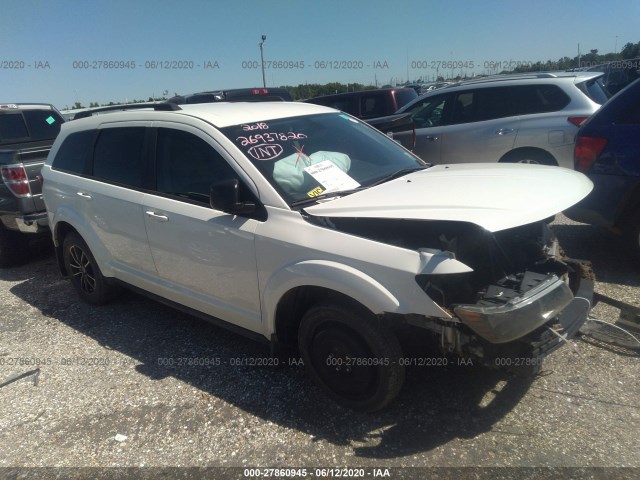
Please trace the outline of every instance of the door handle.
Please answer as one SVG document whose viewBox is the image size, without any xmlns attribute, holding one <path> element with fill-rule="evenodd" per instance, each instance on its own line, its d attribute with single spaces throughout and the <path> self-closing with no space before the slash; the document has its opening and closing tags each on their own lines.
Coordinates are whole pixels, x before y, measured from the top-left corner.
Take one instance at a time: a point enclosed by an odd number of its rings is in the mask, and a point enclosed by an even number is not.
<svg viewBox="0 0 640 480">
<path fill-rule="evenodd" d="M 514 132 L 514 129 L 512 128 L 504 128 L 497 130 L 495 133 L 498 135 L 504 135 L 509 134 Z"/>
<path fill-rule="evenodd" d="M 169 220 L 168 216 L 158 214 L 153 211 L 146 211 L 145 213 L 149 216 L 159 221 L 166 222 Z"/>
<path fill-rule="evenodd" d="M 436 136 L 428 135 L 423 138 L 428 141 L 434 141 L 438 140 L 438 137 Z"/>
<path fill-rule="evenodd" d="M 77 192 L 77 195 L 88 200 L 91 200 L 92 198 L 92 196 L 83 192 Z"/>
</svg>

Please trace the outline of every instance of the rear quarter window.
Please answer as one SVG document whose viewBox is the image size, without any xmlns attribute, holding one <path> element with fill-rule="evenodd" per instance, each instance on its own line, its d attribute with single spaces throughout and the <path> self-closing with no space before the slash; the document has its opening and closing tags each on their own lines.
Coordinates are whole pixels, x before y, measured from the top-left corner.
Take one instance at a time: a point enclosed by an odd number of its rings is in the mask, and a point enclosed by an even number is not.
<svg viewBox="0 0 640 480">
<path fill-rule="evenodd" d="M 570 103 L 570 98 L 561 88 L 555 85 L 547 84 L 539 84 L 535 85 L 527 85 L 511 87 L 511 96 L 515 108 L 516 114 L 521 115 L 552 112 L 561 110 Z"/>
<path fill-rule="evenodd" d="M 594 79 L 576 84 L 579 89 L 593 101 L 601 105 L 607 102 L 611 95 L 602 82 L 602 78 Z"/>
<path fill-rule="evenodd" d="M 82 174 L 86 172 L 86 164 L 95 135 L 93 130 L 78 132 L 71 134 L 64 140 L 57 153 L 52 163 L 52 169 L 78 174 Z"/>
</svg>

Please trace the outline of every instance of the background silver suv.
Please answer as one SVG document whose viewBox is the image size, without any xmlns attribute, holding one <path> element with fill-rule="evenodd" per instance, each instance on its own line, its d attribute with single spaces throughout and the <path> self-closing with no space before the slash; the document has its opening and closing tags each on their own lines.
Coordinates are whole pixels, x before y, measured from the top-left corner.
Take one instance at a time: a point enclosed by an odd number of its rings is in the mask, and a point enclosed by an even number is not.
<svg viewBox="0 0 640 480">
<path fill-rule="evenodd" d="M 575 72 L 571 73 L 549 73 L 496 76 L 462 82 L 433 91 L 404 106 L 397 113 L 411 112 L 416 126 L 414 152 L 428 163 L 495 162 L 525 162 L 573 168 L 573 148 L 578 126 L 607 100 L 609 95 L 598 80 L 603 74 L 595 72 Z M 394 133 L 394 138 L 410 149 L 414 143 L 413 132 Z"/>
</svg>

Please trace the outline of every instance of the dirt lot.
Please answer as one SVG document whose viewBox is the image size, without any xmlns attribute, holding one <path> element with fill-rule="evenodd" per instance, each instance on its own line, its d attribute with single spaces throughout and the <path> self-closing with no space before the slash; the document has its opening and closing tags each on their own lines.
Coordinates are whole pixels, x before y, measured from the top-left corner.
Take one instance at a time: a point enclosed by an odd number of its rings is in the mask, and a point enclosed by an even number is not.
<svg viewBox="0 0 640 480">
<path fill-rule="evenodd" d="M 36 478 L 64 470 L 19 470 L 15 467 L 310 467 L 309 476 L 321 476 L 316 467 L 364 467 L 368 478 L 375 475 L 374 467 L 391 469 L 391 476 L 401 477 L 397 467 L 617 467 L 613 470 L 583 469 L 595 478 L 624 478 L 640 474 L 640 360 L 637 353 L 583 337 L 549 356 L 540 375 L 530 379 L 512 378 L 483 368 L 452 365 L 411 369 L 397 403 L 377 414 L 359 414 L 334 405 L 307 381 L 303 368 L 295 364 L 277 369 L 245 365 L 248 359 L 268 357 L 268 348 L 129 292 L 114 303 L 99 309 L 80 303 L 68 281 L 58 276 L 51 250 L 45 247 L 36 260 L 22 267 L 0 270 L 0 468 L 3 478 Z M 589 226 L 571 223 L 562 216 L 554 226 L 566 250 L 574 257 L 592 259 L 598 279 L 596 291 L 640 307 L 640 275 L 608 233 Z M 598 304 L 593 313 L 598 319 L 615 320 L 617 310 Z M 248 473 L 242 469 L 223 471 L 241 478 Z M 130 471 L 141 477 L 145 469 Z M 421 470 L 403 470 L 405 476 Z"/>
</svg>

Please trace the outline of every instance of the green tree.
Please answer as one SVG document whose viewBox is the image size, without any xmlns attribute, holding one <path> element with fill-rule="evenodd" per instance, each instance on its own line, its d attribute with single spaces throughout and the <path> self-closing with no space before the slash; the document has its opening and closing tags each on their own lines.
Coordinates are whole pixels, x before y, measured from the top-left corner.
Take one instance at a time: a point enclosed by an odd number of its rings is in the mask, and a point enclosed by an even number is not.
<svg viewBox="0 0 640 480">
<path fill-rule="evenodd" d="M 629 43 L 625 44 L 620 53 L 623 60 L 624 59 L 629 59 L 636 58 L 640 57 L 640 42 L 635 44 L 629 42 Z"/>
</svg>

